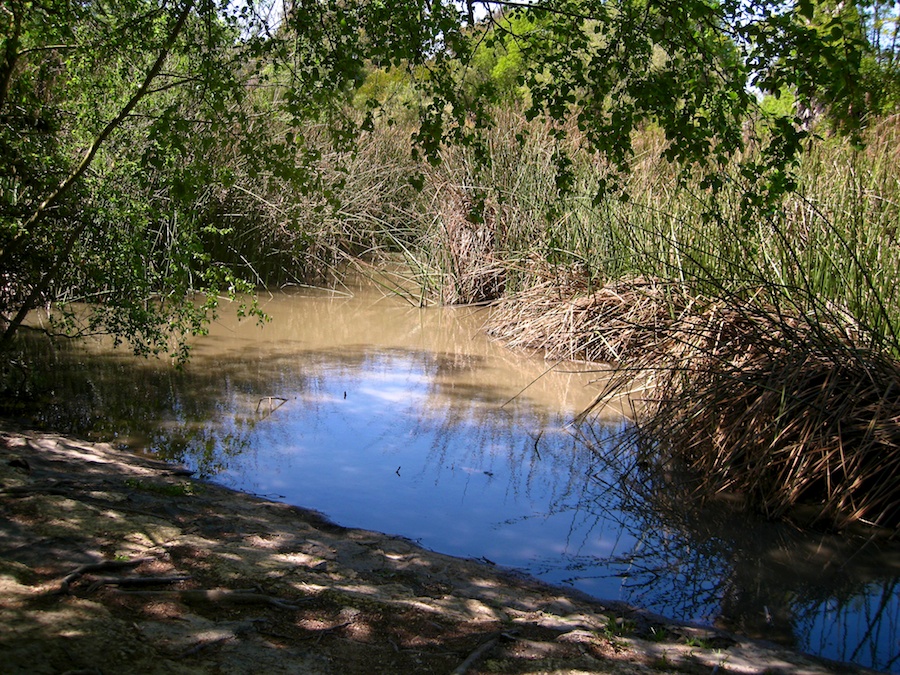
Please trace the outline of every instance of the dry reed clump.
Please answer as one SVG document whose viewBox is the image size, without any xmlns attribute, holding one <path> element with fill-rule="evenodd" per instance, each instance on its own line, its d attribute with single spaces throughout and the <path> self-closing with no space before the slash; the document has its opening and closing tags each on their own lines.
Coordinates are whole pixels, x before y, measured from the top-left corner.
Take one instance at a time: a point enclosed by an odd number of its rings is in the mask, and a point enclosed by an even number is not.
<svg viewBox="0 0 900 675">
<path fill-rule="evenodd" d="M 742 495 L 748 504 L 774 519 L 786 516 L 798 505 L 815 505 L 821 520 L 841 526 L 856 521 L 897 529 L 900 522 L 900 364 L 870 348 L 863 347 L 836 326 L 808 322 L 736 298 L 727 306 L 687 296 L 679 286 L 640 279 L 606 286 L 591 292 L 575 284 L 554 296 L 538 288 L 516 308 L 514 301 L 497 311 L 491 333 L 513 345 L 544 349 L 551 358 L 578 358 L 614 362 L 612 384 L 603 395 L 613 395 L 639 381 L 644 392 L 633 428 L 645 461 L 659 467 L 687 469 L 695 484 L 698 499 L 722 492 Z"/>
<path fill-rule="evenodd" d="M 850 344 L 838 331 L 830 332 L 768 312 L 743 307 L 738 310 L 710 309 L 688 329 L 672 334 L 664 369 L 654 371 L 655 381 L 638 430 L 643 439 L 667 439 L 660 450 L 683 461 L 699 481 L 700 494 L 732 492 L 744 495 L 749 503 L 770 517 L 782 517 L 799 504 L 816 504 L 822 518 L 839 525 L 860 521 L 895 528 L 900 524 L 900 488 L 896 480 L 900 465 L 900 366 L 889 359 Z M 638 367 L 651 368 L 653 362 L 646 357 Z"/>
<path fill-rule="evenodd" d="M 583 275 L 568 273 L 564 276 L 549 278 L 506 300 L 495 308 L 486 332 L 511 347 L 540 350 L 550 359 L 568 359 L 607 363 L 623 363 L 634 354 L 654 349 L 654 344 L 667 336 L 676 322 L 689 313 L 694 302 L 674 293 L 671 284 L 644 277 L 611 283 L 592 291 Z"/>
<path fill-rule="evenodd" d="M 445 253 L 443 301 L 449 304 L 469 304 L 495 300 L 504 292 L 505 270 L 495 253 L 499 229 L 503 227 L 503 208 L 498 204 L 485 202 L 477 203 L 462 186 L 446 184 L 436 192 L 438 215 L 441 225 L 442 249 Z"/>
</svg>

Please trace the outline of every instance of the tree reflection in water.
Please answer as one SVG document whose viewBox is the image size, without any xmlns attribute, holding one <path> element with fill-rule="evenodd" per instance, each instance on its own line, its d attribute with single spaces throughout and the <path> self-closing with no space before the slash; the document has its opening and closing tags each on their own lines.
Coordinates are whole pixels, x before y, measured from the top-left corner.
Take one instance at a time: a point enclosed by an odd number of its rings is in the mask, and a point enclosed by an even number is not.
<svg viewBox="0 0 900 675">
<path fill-rule="evenodd" d="M 28 421 L 191 462 L 201 472 L 242 488 L 322 510 L 341 523 L 402 534 L 450 554 L 487 557 L 607 599 L 619 599 L 674 618 L 715 622 L 732 630 L 789 643 L 806 651 L 900 673 L 900 588 L 900 553 L 895 543 L 806 531 L 744 517 L 738 505 L 723 498 L 698 501 L 688 480 L 671 466 L 653 467 L 643 460 L 623 424 L 609 419 L 584 425 L 573 435 L 571 391 L 583 386 L 559 373 L 540 379 L 547 365 L 473 340 L 474 327 L 451 314 L 379 307 L 371 312 L 348 300 L 345 313 L 332 301 L 315 297 L 280 322 L 286 333 L 262 346 L 258 334 L 234 341 L 214 334 L 184 372 L 114 352 L 34 341 L 31 359 L 44 367 L 31 373 L 34 397 L 27 407 Z M 277 411 L 259 403 L 273 395 L 288 399 Z M 307 327 L 320 327 L 325 338 L 302 337 Z M 568 409 L 546 402 L 569 400 Z M 515 393 L 537 380 L 524 396 Z"/>
<path fill-rule="evenodd" d="M 840 661 L 850 661 L 892 672 L 900 672 L 900 549 L 895 541 L 871 532 L 837 534 L 764 521 L 744 513 L 738 499 L 725 496 L 700 499 L 691 480 L 671 465 L 655 466 L 648 464 L 627 431 L 613 444 L 584 427 L 601 465 L 590 477 L 595 489 L 591 509 L 599 514 L 617 510 L 628 515 L 619 521 L 639 542 L 629 550 L 604 559 L 572 561 L 572 583 L 588 574 L 613 575 L 622 578 L 623 600 L 671 617 L 706 621 L 735 632 L 771 640 Z"/>
</svg>

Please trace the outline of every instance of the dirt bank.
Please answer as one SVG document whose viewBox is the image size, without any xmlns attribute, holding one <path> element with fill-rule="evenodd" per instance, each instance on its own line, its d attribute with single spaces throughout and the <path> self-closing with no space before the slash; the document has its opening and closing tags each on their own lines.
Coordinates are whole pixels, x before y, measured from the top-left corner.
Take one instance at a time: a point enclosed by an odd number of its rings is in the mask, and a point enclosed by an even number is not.
<svg viewBox="0 0 900 675">
<path fill-rule="evenodd" d="M 263 500 L 192 479 L 172 466 L 120 452 L 106 445 L 29 432 L 0 432 L 0 669 L 5 673 L 308 673 L 372 674 L 423 673 L 858 673 L 867 671 L 825 662 L 721 632 L 676 624 L 614 604 L 601 604 L 576 594 L 506 574 L 488 565 L 428 552 L 401 538 L 336 526 L 313 512 Z"/>
</svg>

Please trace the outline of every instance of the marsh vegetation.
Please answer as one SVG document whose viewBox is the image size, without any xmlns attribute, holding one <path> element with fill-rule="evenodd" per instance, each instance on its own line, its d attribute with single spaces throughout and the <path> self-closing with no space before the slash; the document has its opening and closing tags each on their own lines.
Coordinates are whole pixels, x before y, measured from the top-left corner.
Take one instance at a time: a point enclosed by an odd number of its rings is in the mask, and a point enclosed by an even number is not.
<svg viewBox="0 0 900 675">
<path fill-rule="evenodd" d="M 403 263 L 409 272 L 388 287 L 417 307 L 441 303 L 498 305 L 488 332 L 512 347 L 591 362 L 608 375 L 595 400 L 629 394 L 637 469 L 678 477 L 698 502 L 729 494 L 773 520 L 813 510 L 813 520 L 830 528 L 859 523 L 897 533 L 900 520 L 896 475 L 900 461 L 900 247 L 897 242 L 900 219 L 900 46 L 896 3 L 685 2 L 566 0 L 530 3 L 486 2 L 177 2 L 69 3 L 9 2 L 0 11 L 0 309 L 6 398 L 35 393 L 34 369 L 16 343 L 36 308 L 50 310 L 44 332 L 57 338 L 109 334 L 141 355 L 168 355 L 177 366 L 189 360 L 191 339 L 205 332 L 226 298 L 264 322 L 252 291 L 287 284 L 334 284 L 350 263 Z"/>
</svg>

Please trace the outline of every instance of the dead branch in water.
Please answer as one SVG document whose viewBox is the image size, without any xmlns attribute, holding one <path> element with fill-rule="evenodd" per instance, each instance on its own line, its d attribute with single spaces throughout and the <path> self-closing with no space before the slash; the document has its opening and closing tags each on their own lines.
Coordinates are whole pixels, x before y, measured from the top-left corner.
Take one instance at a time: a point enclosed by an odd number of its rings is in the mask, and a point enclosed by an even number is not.
<svg viewBox="0 0 900 675">
<path fill-rule="evenodd" d="M 268 402 L 268 409 L 263 416 L 267 417 L 284 405 L 288 399 L 276 396 L 267 396 L 259 399 L 256 409 L 256 413 L 259 413 L 263 402 Z"/>
</svg>

